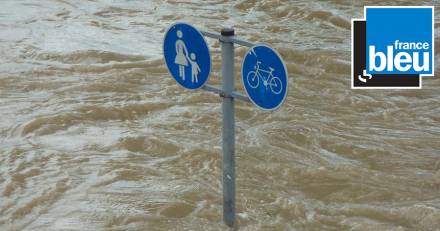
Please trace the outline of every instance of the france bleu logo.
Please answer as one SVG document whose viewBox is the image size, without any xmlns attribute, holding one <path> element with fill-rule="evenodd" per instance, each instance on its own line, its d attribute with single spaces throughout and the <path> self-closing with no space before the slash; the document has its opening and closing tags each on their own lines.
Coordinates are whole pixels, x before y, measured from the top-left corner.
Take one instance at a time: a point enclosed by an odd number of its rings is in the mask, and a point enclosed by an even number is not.
<svg viewBox="0 0 440 231">
<path fill-rule="evenodd" d="M 356 89 L 375 88 L 384 89 L 393 88 L 421 88 L 423 76 L 434 76 L 434 6 L 364 6 L 364 19 L 352 19 L 352 88 Z"/>
</svg>

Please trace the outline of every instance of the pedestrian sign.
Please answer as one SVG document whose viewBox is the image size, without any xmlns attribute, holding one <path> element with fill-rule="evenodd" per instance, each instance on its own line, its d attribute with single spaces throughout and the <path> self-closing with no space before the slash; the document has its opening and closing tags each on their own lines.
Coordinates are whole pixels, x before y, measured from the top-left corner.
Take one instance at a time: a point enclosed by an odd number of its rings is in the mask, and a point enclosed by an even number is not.
<svg viewBox="0 0 440 231">
<path fill-rule="evenodd" d="M 183 23 L 177 23 L 170 26 L 164 37 L 163 51 L 166 64 L 170 73 L 177 82 L 179 84 L 183 87 L 189 89 L 200 89 L 208 81 L 211 69 L 211 60 L 208 46 L 203 36 L 196 28 L 189 24 Z"/>
</svg>

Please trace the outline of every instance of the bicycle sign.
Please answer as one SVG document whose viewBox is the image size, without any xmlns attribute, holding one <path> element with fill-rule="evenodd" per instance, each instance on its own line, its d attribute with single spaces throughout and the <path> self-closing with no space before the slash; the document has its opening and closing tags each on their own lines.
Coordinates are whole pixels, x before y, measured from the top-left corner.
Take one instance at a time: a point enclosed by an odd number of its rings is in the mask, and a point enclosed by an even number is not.
<svg viewBox="0 0 440 231">
<path fill-rule="evenodd" d="M 268 46 L 259 44 L 253 47 L 245 54 L 242 67 L 242 78 L 245 89 L 249 97 L 254 104 L 264 110 L 273 110 L 278 108 L 283 102 L 287 96 L 288 76 L 286 67 L 280 55 L 275 50 Z"/>
</svg>

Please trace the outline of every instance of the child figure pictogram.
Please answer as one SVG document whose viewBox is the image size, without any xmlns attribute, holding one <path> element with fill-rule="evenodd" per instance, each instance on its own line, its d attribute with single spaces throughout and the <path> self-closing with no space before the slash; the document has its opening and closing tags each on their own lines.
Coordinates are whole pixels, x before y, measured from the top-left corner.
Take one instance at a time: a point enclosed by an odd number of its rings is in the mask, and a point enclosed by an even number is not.
<svg viewBox="0 0 440 231">
<path fill-rule="evenodd" d="M 191 60 L 190 58 L 189 61 L 191 65 L 191 79 L 192 83 L 197 83 L 198 81 L 198 75 L 201 71 L 201 70 L 197 62 L 196 61 L 196 55 L 193 53 L 191 53 L 190 56 Z"/>
</svg>

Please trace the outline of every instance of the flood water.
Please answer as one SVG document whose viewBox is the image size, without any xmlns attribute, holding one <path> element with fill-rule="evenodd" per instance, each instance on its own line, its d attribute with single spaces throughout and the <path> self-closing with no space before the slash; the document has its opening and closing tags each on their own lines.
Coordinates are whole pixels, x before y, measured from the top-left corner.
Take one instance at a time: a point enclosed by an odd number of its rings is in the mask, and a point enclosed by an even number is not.
<svg viewBox="0 0 440 231">
<path fill-rule="evenodd" d="M 221 98 L 208 92 L 183 90 L 169 75 L 162 57 L 162 40 L 167 27 L 177 21 L 192 23 L 201 30 L 218 31 L 224 26 L 234 26 L 237 36 L 251 41 L 271 44 L 284 57 L 289 73 L 289 93 L 284 105 L 275 112 L 263 112 L 250 103 L 236 102 L 237 230 L 440 230 L 440 77 L 425 77 L 422 90 L 350 90 L 351 40 L 350 19 L 363 17 L 363 5 L 436 5 L 435 23 L 436 49 L 440 50 L 439 29 L 439 1 L 368 1 L 336 0 L 326 1 L 238 0 L 177 1 L 103 0 L 86 1 L 78 0 L 0 0 L 0 230 L 226 230 L 222 216 Z M 219 43 L 208 38 L 213 58 L 213 67 L 210 84 L 221 83 Z M 240 78 L 241 59 L 248 48 L 236 46 L 236 79 L 238 91 L 243 89 Z M 436 52 L 436 75 L 440 69 L 440 54 Z"/>
</svg>

